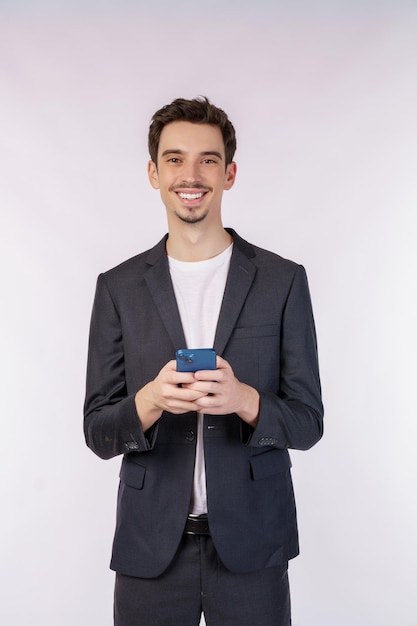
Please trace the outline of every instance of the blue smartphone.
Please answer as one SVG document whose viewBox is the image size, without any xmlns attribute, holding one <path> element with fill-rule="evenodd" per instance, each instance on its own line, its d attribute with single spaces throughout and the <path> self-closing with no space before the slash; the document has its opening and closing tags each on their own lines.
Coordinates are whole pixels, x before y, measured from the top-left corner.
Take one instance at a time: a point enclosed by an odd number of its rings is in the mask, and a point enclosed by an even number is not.
<svg viewBox="0 0 417 626">
<path fill-rule="evenodd" d="M 194 372 L 200 370 L 216 370 L 216 353 L 214 349 L 208 348 L 193 349 L 195 350 L 187 349 L 181 349 L 176 351 L 176 357 L 177 371 L 188 372 Z"/>
</svg>

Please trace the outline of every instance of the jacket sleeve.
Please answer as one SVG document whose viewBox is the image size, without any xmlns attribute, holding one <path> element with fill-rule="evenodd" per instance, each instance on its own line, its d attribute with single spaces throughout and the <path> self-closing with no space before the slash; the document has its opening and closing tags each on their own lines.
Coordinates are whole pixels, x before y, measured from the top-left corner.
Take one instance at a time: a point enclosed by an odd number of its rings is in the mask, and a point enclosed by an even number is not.
<svg viewBox="0 0 417 626">
<path fill-rule="evenodd" d="M 323 409 L 321 395 L 315 327 L 306 273 L 302 266 L 298 266 L 293 280 L 283 312 L 281 328 L 280 377 L 279 390 L 277 394 L 260 390 L 260 410 L 258 422 L 247 443 L 251 446 L 258 447 L 268 446 L 306 450 L 313 446 L 323 435 Z"/>
<path fill-rule="evenodd" d="M 105 277 L 102 273 L 98 279 L 91 320 L 87 369 L 86 395 L 84 409 L 84 432 L 87 445 L 100 457 L 106 459 L 125 453 L 146 451 L 153 447 L 157 430 L 157 426 L 144 433 L 135 407 L 135 394 L 128 395 L 126 385 L 123 337 L 119 313 L 107 286 Z"/>
</svg>

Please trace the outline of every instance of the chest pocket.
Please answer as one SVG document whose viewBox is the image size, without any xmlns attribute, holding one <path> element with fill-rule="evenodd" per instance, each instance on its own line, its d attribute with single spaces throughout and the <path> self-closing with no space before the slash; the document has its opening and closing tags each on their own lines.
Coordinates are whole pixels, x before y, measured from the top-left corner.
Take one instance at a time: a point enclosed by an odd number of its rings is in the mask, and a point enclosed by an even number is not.
<svg viewBox="0 0 417 626">
<path fill-rule="evenodd" d="M 234 329 L 233 336 L 234 339 L 247 338 L 272 337 L 278 335 L 279 331 L 279 327 L 275 324 L 270 324 L 268 325 L 253 326 L 243 327 L 238 327 Z"/>
<path fill-rule="evenodd" d="M 280 346 L 280 326 L 276 323 L 266 325 L 238 327 L 234 330 L 224 356 L 229 361 L 236 376 L 240 380 L 256 388 L 277 393 L 279 388 Z"/>
</svg>

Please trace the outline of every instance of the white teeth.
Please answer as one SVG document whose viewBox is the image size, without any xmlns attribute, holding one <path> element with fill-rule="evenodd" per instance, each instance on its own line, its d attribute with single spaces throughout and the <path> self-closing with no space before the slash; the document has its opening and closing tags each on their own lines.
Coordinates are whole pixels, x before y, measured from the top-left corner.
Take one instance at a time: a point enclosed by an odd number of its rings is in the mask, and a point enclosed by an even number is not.
<svg viewBox="0 0 417 626">
<path fill-rule="evenodd" d="M 203 196 L 203 192 L 191 194 L 189 193 L 183 193 L 179 192 L 178 194 L 182 199 L 191 200 L 198 199 L 202 197 Z"/>
</svg>

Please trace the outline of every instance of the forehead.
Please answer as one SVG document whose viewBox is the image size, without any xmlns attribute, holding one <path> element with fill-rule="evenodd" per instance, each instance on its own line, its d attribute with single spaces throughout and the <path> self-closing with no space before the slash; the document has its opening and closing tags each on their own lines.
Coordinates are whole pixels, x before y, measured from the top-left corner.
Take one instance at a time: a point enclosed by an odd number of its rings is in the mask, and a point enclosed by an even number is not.
<svg viewBox="0 0 417 626">
<path fill-rule="evenodd" d="M 222 134 L 219 127 L 202 123 L 193 123 L 185 121 L 176 121 L 168 124 L 164 127 L 161 133 L 158 150 L 158 155 L 170 150 L 180 150 L 185 153 L 218 152 L 224 157 L 224 144 Z"/>
</svg>

